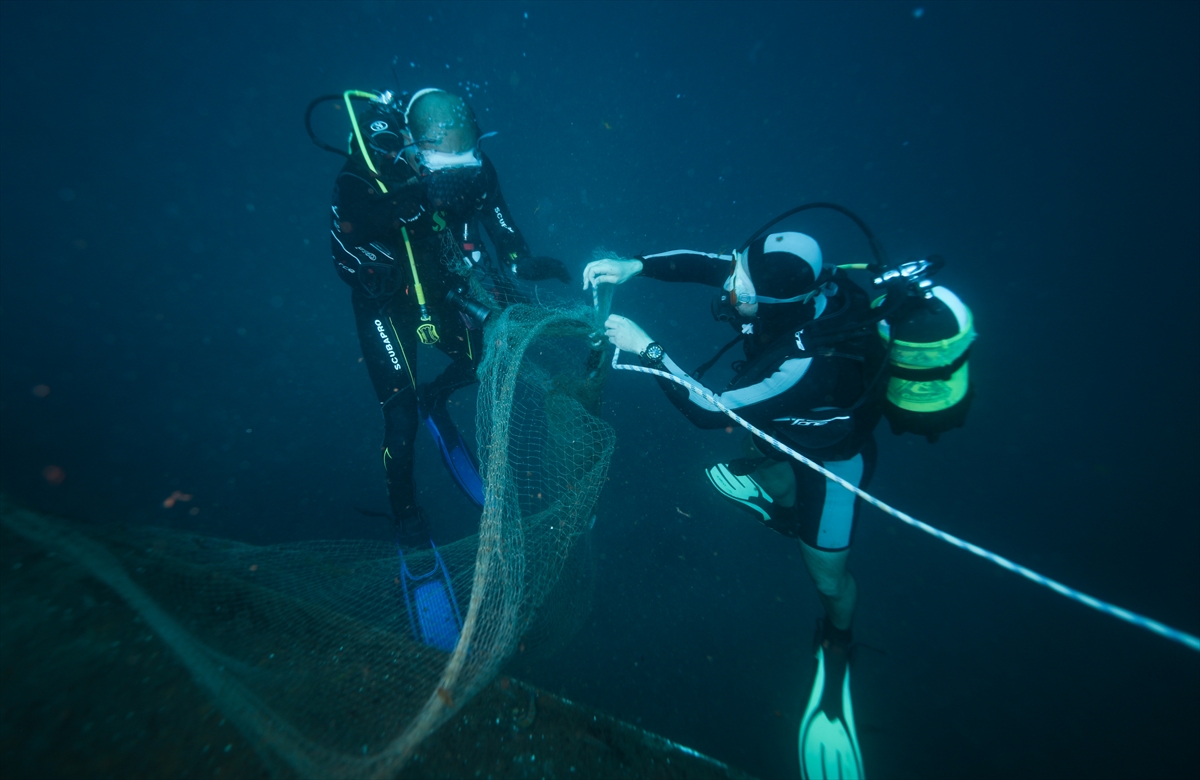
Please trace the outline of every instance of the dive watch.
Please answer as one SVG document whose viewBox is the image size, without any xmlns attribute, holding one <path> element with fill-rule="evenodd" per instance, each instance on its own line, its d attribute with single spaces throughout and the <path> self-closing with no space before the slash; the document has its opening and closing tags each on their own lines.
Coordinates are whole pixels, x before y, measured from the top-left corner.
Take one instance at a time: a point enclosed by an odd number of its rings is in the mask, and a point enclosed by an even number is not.
<svg viewBox="0 0 1200 780">
<path fill-rule="evenodd" d="M 665 355 L 665 349 L 657 342 L 651 342 L 639 355 L 644 363 L 657 364 L 661 363 Z"/>
</svg>

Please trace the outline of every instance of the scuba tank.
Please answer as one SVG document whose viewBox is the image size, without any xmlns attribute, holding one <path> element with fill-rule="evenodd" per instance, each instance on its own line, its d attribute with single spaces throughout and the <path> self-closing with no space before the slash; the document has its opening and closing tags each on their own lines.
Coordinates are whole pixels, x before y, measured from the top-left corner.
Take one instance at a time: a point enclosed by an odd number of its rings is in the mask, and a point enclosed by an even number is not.
<svg viewBox="0 0 1200 780">
<path fill-rule="evenodd" d="M 932 443 L 943 433 L 964 425 L 974 393 L 970 380 L 968 362 L 971 345 L 976 337 L 971 310 L 949 289 L 934 285 L 929 278 L 945 263 L 939 256 L 908 263 L 886 272 L 875 280 L 875 285 L 891 285 L 890 293 L 877 299 L 871 304 L 877 308 L 889 303 L 889 297 L 900 292 L 908 297 L 905 303 L 877 323 L 878 335 L 888 347 L 889 374 L 884 412 L 894 434 L 912 433 L 924 436 Z"/>
<path fill-rule="evenodd" d="M 887 380 L 883 412 L 894 434 L 915 433 L 935 442 L 941 434 L 964 425 L 974 394 L 968 364 L 970 349 L 976 335 L 970 309 L 948 288 L 933 285 L 931 277 L 944 266 L 944 259 L 936 255 L 891 267 L 881 243 L 861 218 L 838 204 L 823 202 L 800 205 L 777 216 L 753 234 L 738 251 L 745 252 L 753 240 L 787 217 L 813 208 L 837 211 L 852 220 L 867 238 L 874 263 L 838 265 L 841 270 L 864 270 L 878 274 L 872 284 L 884 292 L 870 304 L 874 314 L 860 321 L 847 324 L 818 320 L 795 334 L 797 339 L 814 346 L 831 346 L 850 339 L 859 330 L 874 325 L 887 351 L 887 361 L 882 373 L 867 386 L 860 404 L 870 396 L 876 381 Z M 713 301 L 713 318 L 735 324 L 741 321 L 733 307 L 722 299 Z M 698 377 L 739 339 L 733 340 L 693 374 Z"/>
<path fill-rule="evenodd" d="M 388 190 L 374 161 L 372 152 L 395 157 L 403 148 L 403 141 L 399 133 L 405 125 L 404 115 L 396 102 L 396 96 L 391 91 L 369 92 L 358 90 L 347 90 L 340 94 L 323 95 L 311 101 L 305 112 L 305 127 L 313 143 L 320 148 L 348 159 L 352 159 L 357 149 L 370 173 L 375 177 L 375 183 L 379 191 L 386 194 Z M 347 151 L 340 149 L 325 142 L 317 135 L 312 126 L 312 115 L 315 108 L 323 102 L 343 102 L 353 131 L 349 134 Z M 367 101 L 368 107 L 360 117 L 355 111 L 353 102 L 357 101 Z M 364 127 L 360 120 L 372 120 Z"/>
</svg>

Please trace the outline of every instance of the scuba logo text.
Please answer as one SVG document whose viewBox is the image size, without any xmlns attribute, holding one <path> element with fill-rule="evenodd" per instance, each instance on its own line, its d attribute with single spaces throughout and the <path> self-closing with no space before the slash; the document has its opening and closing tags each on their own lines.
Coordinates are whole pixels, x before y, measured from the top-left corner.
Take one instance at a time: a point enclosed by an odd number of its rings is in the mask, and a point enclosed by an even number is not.
<svg viewBox="0 0 1200 780">
<path fill-rule="evenodd" d="M 395 353 L 394 347 L 385 332 L 381 320 L 376 319 L 374 322 L 375 325 L 395 370 L 399 371 L 401 367 L 400 363 Z"/>
</svg>

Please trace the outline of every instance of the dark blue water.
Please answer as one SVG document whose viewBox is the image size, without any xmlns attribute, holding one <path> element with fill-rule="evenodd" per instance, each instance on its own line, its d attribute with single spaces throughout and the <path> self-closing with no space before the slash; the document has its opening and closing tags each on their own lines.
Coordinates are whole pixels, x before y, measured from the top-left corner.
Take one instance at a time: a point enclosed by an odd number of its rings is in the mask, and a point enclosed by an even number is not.
<svg viewBox="0 0 1200 780">
<path fill-rule="evenodd" d="M 260 543 L 313 538 L 386 538 L 388 527 L 352 507 L 385 508 L 378 408 L 361 364 L 347 290 L 328 262 L 326 208 L 339 159 L 312 147 L 301 126 L 304 106 L 319 93 L 394 87 L 393 60 L 403 88 L 470 88 L 509 202 L 535 252 L 561 257 L 576 276 L 597 245 L 628 254 L 680 248 L 727 251 L 772 215 L 807 200 L 835 200 L 864 216 L 896 259 L 938 252 L 950 259 L 941 278 L 973 307 L 980 337 L 971 357 L 979 392 L 968 425 L 935 445 L 882 432 L 874 493 L 927 521 L 1096 595 L 1193 632 L 1200 632 L 1200 526 L 1197 522 L 1200 240 L 1200 15 L 1196 3 L 923 4 L 752 4 L 18 3 L 0 3 L 0 488 L 31 506 L 68 515 L 169 525 Z M 884 652 L 862 651 L 853 674 L 866 769 L 876 777 L 1191 777 L 1200 763 L 1200 655 L 1091 611 L 871 511 L 859 528 L 852 565 L 861 587 L 856 638 Z M 795 731 L 812 671 L 810 637 L 820 611 L 793 544 L 728 511 L 705 484 L 702 467 L 735 454 L 739 436 L 693 430 L 647 378 L 618 373 L 608 382 L 605 411 L 620 439 L 595 532 L 600 575 L 590 623 L 554 660 L 515 666 L 525 677 L 768 778 L 796 775 Z M 708 317 L 707 291 L 638 280 L 619 290 L 614 309 L 641 322 L 684 365 L 699 364 L 729 335 Z M 421 498 L 449 537 L 471 526 L 472 513 L 422 439 Z M 830 261 L 866 261 L 865 242 L 834 214 L 789 222 L 819 238 Z M 177 489 L 195 498 L 164 510 L 162 500 Z M 572 298 L 576 291 L 550 281 L 542 289 Z"/>
</svg>

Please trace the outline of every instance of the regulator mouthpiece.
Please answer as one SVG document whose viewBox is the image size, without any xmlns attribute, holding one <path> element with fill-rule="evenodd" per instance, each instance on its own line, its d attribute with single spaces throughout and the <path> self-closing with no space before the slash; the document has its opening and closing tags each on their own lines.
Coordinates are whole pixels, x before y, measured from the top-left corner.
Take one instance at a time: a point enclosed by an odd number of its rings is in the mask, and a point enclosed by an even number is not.
<svg viewBox="0 0 1200 780">
<path fill-rule="evenodd" d="M 718 294 L 713 297 L 710 304 L 711 313 L 715 321 L 731 323 L 738 325 L 752 321 L 751 318 L 744 317 L 729 300 L 729 295 L 725 294 Z"/>
</svg>

